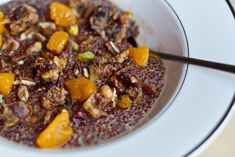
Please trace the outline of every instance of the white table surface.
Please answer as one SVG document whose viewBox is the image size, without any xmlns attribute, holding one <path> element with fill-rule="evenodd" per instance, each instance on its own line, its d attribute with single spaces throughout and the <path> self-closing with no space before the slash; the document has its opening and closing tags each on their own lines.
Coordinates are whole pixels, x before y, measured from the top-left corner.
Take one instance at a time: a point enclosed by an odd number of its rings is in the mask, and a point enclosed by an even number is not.
<svg viewBox="0 0 235 157">
<path fill-rule="evenodd" d="M 235 148 L 234 150 L 235 142 L 235 113 L 234 111 L 233 116 L 223 131 L 213 143 L 200 155 L 198 156 L 201 157 L 235 157 Z M 232 4 L 234 7 L 235 9 L 235 0 L 230 0 Z"/>
</svg>

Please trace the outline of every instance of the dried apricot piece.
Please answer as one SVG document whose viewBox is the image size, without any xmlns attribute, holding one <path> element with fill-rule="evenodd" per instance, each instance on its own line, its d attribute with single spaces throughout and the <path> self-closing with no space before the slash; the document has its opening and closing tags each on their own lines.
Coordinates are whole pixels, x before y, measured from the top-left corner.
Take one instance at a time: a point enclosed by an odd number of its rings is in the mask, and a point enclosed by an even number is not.
<svg viewBox="0 0 235 157">
<path fill-rule="evenodd" d="M 68 33 L 62 31 L 58 31 L 54 33 L 49 40 L 49 43 L 48 41 L 47 46 L 48 50 L 49 50 L 53 53 L 57 54 L 57 55 L 61 53 L 66 45 L 69 39 L 69 37 Z"/>
<path fill-rule="evenodd" d="M 73 133 L 73 131 L 70 125 L 69 113 L 67 110 L 63 110 L 60 114 L 58 114 L 55 118 L 48 126 L 48 127 L 41 132 L 36 141 L 37 145 L 41 148 L 54 148 L 59 146 L 63 144 L 67 141 L 69 140 Z"/>
<path fill-rule="evenodd" d="M 6 32 L 6 30 L 5 26 L 1 23 L 0 24 L 0 34 L 1 34 L 5 32 Z"/>
<path fill-rule="evenodd" d="M 1 10 L 0 13 L 0 21 L 2 21 L 3 20 L 5 16 L 3 12 Z"/>
<path fill-rule="evenodd" d="M 0 49 L 2 47 L 3 43 L 3 37 L 1 33 L 0 35 Z"/>
<path fill-rule="evenodd" d="M 79 78 L 77 79 L 69 80 L 65 82 L 65 85 L 69 92 L 72 99 L 77 100 L 83 101 L 87 99 L 91 94 L 95 92 L 97 88 L 95 83 L 92 81 L 85 78 Z"/>
<path fill-rule="evenodd" d="M 130 108 L 131 107 L 133 102 L 132 101 L 128 95 L 124 95 L 122 96 L 121 96 L 120 100 L 118 102 L 118 106 L 122 108 Z"/>
<path fill-rule="evenodd" d="M 56 24 L 62 26 L 70 26 L 76 23 L 76 15 L 72 9 L 67 6 L 63 4 L 58 2 L 55 2 L 51 4 L 50 9 L 50 13 L 51 19 L 55 21 Z"/>
<path fill-rule="evenodd" d="M 5 16 L 3 12 L 0 11 L 0 34 L 4 33 L 5 31 L 6 33 L 6 28 L 5 25 L 7 21 L 8 23 L 8 20 L 4 20 Z"/>
<path fill-rule="evenodd" d="M 15 78 L 15 74 L 13 73 L 0 73 L 0 93 L 5 96 L 6 95 L 7 95 L 11 92 Z"/>
<path fill-rule="evenodd" d="M 146 67 L 148 63 L 149 55 L 149 48 L 146 46 L 141 46 L 137 48 L 130 48 L 129 51 L 129 57 L 138 65 L 142 67 Z"/>
</svg>

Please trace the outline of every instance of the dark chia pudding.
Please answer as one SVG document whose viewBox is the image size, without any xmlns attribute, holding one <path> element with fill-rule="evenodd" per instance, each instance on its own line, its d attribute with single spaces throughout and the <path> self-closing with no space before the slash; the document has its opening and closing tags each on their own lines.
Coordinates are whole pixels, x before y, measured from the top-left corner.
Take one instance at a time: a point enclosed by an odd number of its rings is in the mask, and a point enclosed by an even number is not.
<svg viewBox="0 0 235 157">
<path fill-rule="evenodd" d="M 11 141 L 32 147 L 47 148 L 69 148 L 96 145 L 121 136 L 133 130 L 136 126 L 151 110 L 156 105 L 164 85 L 164 77 L 165 69 L 161 60 L 150 56 L 148 48 L 144 46 L 133 48 L 129 39 L 138 37 L 138 27 L 132 19 L 132 13 L 123 11 L 107 0 L 14 0 L 0 6 L 0 44 L 1 48 L 0 55 L 0 135 Z"/>
</svg>

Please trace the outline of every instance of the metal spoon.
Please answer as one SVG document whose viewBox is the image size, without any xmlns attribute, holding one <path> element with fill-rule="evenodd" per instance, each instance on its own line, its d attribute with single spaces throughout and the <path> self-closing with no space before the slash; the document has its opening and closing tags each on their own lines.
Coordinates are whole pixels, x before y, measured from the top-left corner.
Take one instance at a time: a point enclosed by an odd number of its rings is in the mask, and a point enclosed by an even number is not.
<svg viewBox="0 0 235 157">
<path fill-rule="evenodd" d="M 213 69 L 218 70 L 224 71 L 226 72 L 235 73 L 235 65 L 226 64 L 222 63 L 215 62 L 204 60 L 193 58 L 180 56 L 174 55 L 168 53 L 151 50 L 150 49 L 151 56 L 155 56 L 154 57 L 177 62 L 181 62 L 183 63 L 195 65 L 199 66 Z M 134 37 L 130 37 L 129 39 L 128 37 L 128 42 L 132 44 L 135 47 L 139 46 L 138 45 Z"/>
<path fill-rule="evenodd" d="M 210 68 L 227 72 L 234 73 L 235 73 L 235 66 L 233 65 L 220 63 L 209 61 L 198 59 L 186 57 L 174 55 L 166 53 L 160 52 L 158 52 L 151 50 L 151 56 L 154 56 L 163 59 L 179 62 L 181 62 L 194 65 Z"/>
</svg>

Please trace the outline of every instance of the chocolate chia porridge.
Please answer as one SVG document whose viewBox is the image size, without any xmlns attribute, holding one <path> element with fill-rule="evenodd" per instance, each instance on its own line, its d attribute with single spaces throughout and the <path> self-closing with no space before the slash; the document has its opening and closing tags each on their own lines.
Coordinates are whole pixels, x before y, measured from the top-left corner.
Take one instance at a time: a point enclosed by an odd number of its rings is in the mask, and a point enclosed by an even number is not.
<svg viewBox="0 0 235 157">
<path fill-rule="evenodd" d="M 127 11 L 123 11 L 107 0 L 14 0 L 0 6 L 0 106 L 0 135 L 8 140 L 28 146 L 42 148 L 68 148 L 95 145 L 121 136 L 128 132 L 132 131 L 135 127 L 152 108 L 157 105 L 158 99 L 164 86 L 164 79 L 165 69 L 161 60 L 150 56 L 148 47 L 144 46 L 133 48 L 128 39 L 138 37 L 138 27 L 132 19 L 133 14 Z"/>
</svg>

